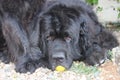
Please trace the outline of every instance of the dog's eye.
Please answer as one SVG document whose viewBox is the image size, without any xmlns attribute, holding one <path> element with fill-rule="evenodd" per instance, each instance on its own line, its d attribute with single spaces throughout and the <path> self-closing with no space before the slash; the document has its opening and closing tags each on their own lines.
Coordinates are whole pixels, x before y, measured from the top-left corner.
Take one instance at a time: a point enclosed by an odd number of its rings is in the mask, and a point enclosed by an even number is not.
<svg viewBox="0 0 120 80">
<path fill-rule="evenodd" d="M 54 40 L 55 38 L 55 33 L 51 31 L 51 32 L 48 33 L 46 37 L 47 40 Z"/>
<path fill-rule="evenodd" d="M 66 42 L 70 42 L 72 40 L 71 37 L 64 37 L 64 38 Z"/>
<path fill-rule="evenodd" d="M 53 36 L 47 36 L 47 40 L 54 40 L 56 38 Z"/>
<path fill-rule="evenodd" d="M 71 38 L 69 34 L 67 33 L 69 32 L 64 32 L 64 39 L 66 42 L 70 42 L 71 40 Z"/>
</svg>

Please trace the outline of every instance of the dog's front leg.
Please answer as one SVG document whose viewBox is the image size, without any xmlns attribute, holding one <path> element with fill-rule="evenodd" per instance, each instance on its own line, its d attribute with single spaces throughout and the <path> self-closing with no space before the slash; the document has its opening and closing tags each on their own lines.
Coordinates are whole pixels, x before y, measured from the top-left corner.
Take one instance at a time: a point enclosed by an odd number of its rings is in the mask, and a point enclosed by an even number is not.
<svg viewBox="0 0 120 80">
<path fill-rule="evenodd" d="M 3 34 L 7 43 L 8 48 L 11 56 L 12 58 L 13 60 L 14 58 L 14 62 L 16 66 L 16 71 L 22 73 L 24 73 L 28 71 L 33 72 L 34 72 L 37 67 L 38 61 L 36 60 L 39 60 L 42 55 L 41 56 L 41 51 L 39 49 L 31 48 L 30 45 L 26 32 L 23 28 L 21 24 L 19 22 L 21 21 L 16 21 L 18 20 L 9 16 L 7 16 L 3 18 L 2 23 L 2 28 Z"/>
</svg>

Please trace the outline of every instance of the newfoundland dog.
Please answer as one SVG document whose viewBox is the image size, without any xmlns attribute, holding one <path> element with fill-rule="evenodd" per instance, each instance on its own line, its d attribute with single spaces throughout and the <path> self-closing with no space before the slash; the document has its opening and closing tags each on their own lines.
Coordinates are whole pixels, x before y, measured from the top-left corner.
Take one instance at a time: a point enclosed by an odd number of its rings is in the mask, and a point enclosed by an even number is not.
<svg viewBox="0 0 120 80">
<path fill-rule="evenodd" d="M 118 45 L 118 43 L 115 37 L 100 24 L 95 14 L 90 6 L 80 0 L 45 0 L 47 1 L 41 0 L 18 0 L 20 1 L 12 0 L 1 0 L 0 3 L 0 24 L 1 22 L 0 29 L 2 34 L 0 34 L 0 49 L 1 51 L 0 56 L 2 60 L 2 61 L 6 62 L 11 61 L 15 63 L 17 72 L 24 73 L 28 71 L 33 72 L 35 71 L 35 69 L 41 66 L 51 68 L 49 69 L 55 70 L 56 67 L 60 65 L 68 69 L 71 67 L 73 61 L 77 60 L 82 61 L 89 65 L 99 65 L 103 63 L 107 57 L 107 51 L 110 50 Z"/>
</svg>

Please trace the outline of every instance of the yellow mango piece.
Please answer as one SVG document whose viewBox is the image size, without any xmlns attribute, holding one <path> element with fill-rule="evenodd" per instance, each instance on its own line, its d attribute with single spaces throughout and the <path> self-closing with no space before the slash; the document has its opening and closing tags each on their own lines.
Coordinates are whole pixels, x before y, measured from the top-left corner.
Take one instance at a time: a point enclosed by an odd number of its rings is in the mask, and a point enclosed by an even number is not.
<svg viewBox="0 0 120 80">
<path fill-rule="evenodd" d="M 61 66 L 57 66 L 55 70 L 60 72 L 65 71 L 65 67 Z"/>
</svg>

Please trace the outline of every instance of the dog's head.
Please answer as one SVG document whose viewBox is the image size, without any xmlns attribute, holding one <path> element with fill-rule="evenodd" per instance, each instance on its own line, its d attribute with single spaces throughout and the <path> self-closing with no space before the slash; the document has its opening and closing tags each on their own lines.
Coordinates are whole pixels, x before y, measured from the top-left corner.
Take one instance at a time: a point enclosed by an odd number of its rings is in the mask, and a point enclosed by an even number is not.
<svg viewBox="0 0 120 80">
<path fill-rule="evenodd" d="M 41 50 L 47 55 L 49 59 L 50 69 L 51 67 L 53 71 L 54 70 L 56 66 L 61 65 L 68 69 L 71 65 L 74 59 L 77 59 L 81 57 L 81 53 L 79 45 L 79 39 L 80 25 L 80 21 L 78 17 L 80 17 L 79 9 L 78 11 L 76 8 L 68 7 L 61 5 L 55 5 L 46 12 L 41 15 L 40 16 L 41 19 L 39 25 L 40 23 L 40 40 L 41 46 L 39 47 L 43 49 Z"/>
</svg>

